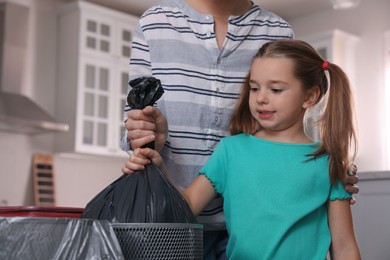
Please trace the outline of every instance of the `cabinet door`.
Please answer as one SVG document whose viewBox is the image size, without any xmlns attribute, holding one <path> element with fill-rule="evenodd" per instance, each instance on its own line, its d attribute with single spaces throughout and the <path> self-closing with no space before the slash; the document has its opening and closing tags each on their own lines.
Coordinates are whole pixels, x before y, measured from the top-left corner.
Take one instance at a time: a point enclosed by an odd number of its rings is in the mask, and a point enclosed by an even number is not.
<svg viewBox="0 0 390 260">
<path fill-rule="evenodd" d="M 121 136 L 124 132 L 123 111 L 127 94 L 128 74 L 128 66 L 130 55 L 133 25 L 113 20 L 96 19 L 91 15 L 84 15 L 83 24 L 85 30 L 82 33 L 83 50 L 82 56 L 86 57 L 84 65 L 84 71 L 82 74 L 85 78 L 81 85 L 83 92 L 78 95 L 83 97 L 82 104 L 83 109 L 81 127 L 79 143 L 81 145 L 80 149 L 84 152 L 87 147 L 92 152 L 96 152 L 101 154 L 116 155 L 125 154 L 120 147 L 120 142 Z"/>
<path fill-rule="evenodd" d="M 59 18 L 61 40 L 60 45 L 61 60 L 58 72 L 60 76 L 59 87 L 63 90 L 60 99 L 71 92 L 71 102 L 58 102 L 58 110 L 64 114 L 68 113 L 72 126 L 66 141 L 58 142 L 59 150 L 113 156 L 126 156 L 126 154 L 120 147 L 121 136 L 124 132 L 124 123 L 123 111 L 126 101 L 128 85 L 128 66 L 131 53 L 132 32 L 133 32 L 139 18 L 83 1 L 77 1 L 64 6 Z M 76 101 L 77 105 L 69 105 Z"/>
<path fill-rule="evenodd" d="M 125 105 L 127 94 L 128 75 L 126 66 L 114 66 L 110 63 L 101 60 L 88 57 L 81 58 L 81 72 L 79 85 L 77 117 L 76 146 L 79 152 L 94 153 L 106 155 L 120 155 L 124 156 L 127 154 L 120 148 L 120 139 L 125 130 L 124 127 L 123 109 Z"/>
<path fill-rule="evenodd" d="M 135 22 L 131 23 L 126 23 L 119 21 L 115 24 L 116 30 L 115 32 L 116 34 L 115 40 L 116 39 L 115 43 L 116 45 L 118 62 L 123 65 L 128 67 L 129 62 L 131 53 L 131 48 L 133 33 L 135 25 Z"/>
<path fill-rule="evenodd" d="M 113 123 L 115 126 L 115 132 L 112 136 L 113 147 L 112 152 L 118 155 L 126 154 L 120 146 L 120 141 L 122 136 L 125 132 L 124 122 L 128 116 L 123 113 L 126 102 L 127 95 L 128 91 L 128 68 L 125 66 L 115 68 L 116 77 L 115 78 L 116 82 L 116 86 L 118 86 L 118 90 L 114 94 L 113 111 Z"/>
<path fill-rule="evenodd" d="M 90 152 L 93 147 L 93 152 L 102 153 L 106 153 L 110 146 L 109 136 L 113 133 L 114 126 L 111 121 L 112 109 L 110 105 L 113 101 L 112 94 L 119 90 L 115 89 L 114 78 L 114 71 L 111 64 L 98 59 L 89 58 L 83 57 L 80 62 L 81 74 L 79 78 L 77 118 L 76 143 L 77 150 L 84 152 Z"/>
<path fill-rule="evenodd" d="M 80 26 L 81 34 L 81 49 L 82 54 L 88 54 L 93 56 L 102 58 L 111 59 L 117 55 L 115 40 L 116 36 L 115 29 L 115 22 L 111 19 L 106 19 L 102 16 L 93 15 L 93 13 L 81 13 L 81 22 Z"/>
<path fill-rule="evenodd" d="M 105 17 L 94 15 L 91 13 L 81 15 L 81 32 L 82 46 L 81 51 L 85 54 L 89 54 L 95 57 L 99 56 L 103 58 L 114 59 L 118 62 L 124 65 L 128 65 L 130 57 L 131 51 L 132 33 L 136 24 L 129 18 L 129 22 L 123 22 L 123 20 L 116 20 L 109 17 Z"/>
</svg>

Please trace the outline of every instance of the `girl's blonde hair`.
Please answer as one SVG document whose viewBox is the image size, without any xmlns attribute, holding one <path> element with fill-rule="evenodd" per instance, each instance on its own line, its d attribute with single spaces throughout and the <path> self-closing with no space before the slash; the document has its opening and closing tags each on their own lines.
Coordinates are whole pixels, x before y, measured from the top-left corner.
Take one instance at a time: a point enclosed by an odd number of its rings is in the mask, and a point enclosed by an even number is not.
<svg viewBox="0 0 390 260">
<path fill-rule="evenodd" d="M 323 114 L 317 123 L 318 123 L 320 131 L 320 146 L 314 153 L 309 155 L 312 160 L 329 153 L 329 162 L 330 178 L 333 184 L 338 180 L 343 181 L 350 166 L 350 151 L 352 151 L 352 160 L 356 153 L 357 145 L 356 133 L 354 127 L 353 99 L 349 81 L 346 75 L 338 65 L 329 63 L 322 58 L 314 48 L 304 41 L 296 40 L 282 40 L 264 44 L 253 58 L 286 58 L 291 60 L 294 64 L 294 76 L 301 81 L 302 85 L 305 89 L 309 89 L 318 86 L 322 92 L 316 103 L 317 105 L 327 92 L 329 87 L 328 99 Z M 250 73 L 249 72 L 242 87 L 241 94 L 232 115 L 230 123 L 230 133 L 233 135 L 241 133 L 254 134 L 262 128 L 252 116 L 249 107 L 249 95 L 250 91 L 249 80 Z M 324 69 L 329 72 L 329 85 Z"/>
</svg>

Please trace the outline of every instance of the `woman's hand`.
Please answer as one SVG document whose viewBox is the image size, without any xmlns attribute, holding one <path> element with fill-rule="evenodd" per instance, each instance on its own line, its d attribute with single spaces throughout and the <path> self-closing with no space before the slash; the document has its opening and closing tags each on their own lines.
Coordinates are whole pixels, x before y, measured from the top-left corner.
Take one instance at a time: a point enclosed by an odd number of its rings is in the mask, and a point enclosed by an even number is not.
<svg viewBox="0 0 390 260">
<path fill-rule="evenodd" d="M 155 150 L 160 151 L 164 145 L 166 141 L 168 128 L 166 119 L 159 109 L 149 106 L 148 106 L 141 110 L 136 109 L 130 110 L 127 114 L 128 117 L 125 126 L 128 132 L 127 137 L 130 141 L 130 147 L 134 150 L 154 141 L 155 141 Z"/>
<path fill-rule="evenodd" d="M 139 148 L 135 150 L 134 150 L 132 154 L 131 153 L 128 161 L 127 161 L 122 169 L 122 172 L 126 174 L 130 174 L 134 172 L 143 170 L 144 169 L 146 165 L 150 164 L 152 160 L 160 169 L 166 176 L 166 170 L 165 165 L 163 162 L 162 158 L 158 152 L 152 149 L 148 148 Z"/>
<path fill-rule="evenodd" d="M 353 194 L 358 194 L 359 192 L 359 188 L 356 184 L 358 183 L 359 179 L 357 175 L 357 167 L 355 164 L 351 164 L 350 171 L 348 175 L 345 180 L 345 190 Z M 356 202 L 356 200 L 352 197 L 350 200 L 350 205 L 354 205 Z"/>
</svg>

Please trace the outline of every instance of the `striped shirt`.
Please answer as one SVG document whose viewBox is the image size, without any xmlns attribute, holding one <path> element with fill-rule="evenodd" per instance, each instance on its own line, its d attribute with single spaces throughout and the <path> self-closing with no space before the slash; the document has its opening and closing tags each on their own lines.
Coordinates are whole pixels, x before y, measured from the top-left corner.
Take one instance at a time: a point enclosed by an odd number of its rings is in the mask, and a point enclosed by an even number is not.
<svg viewBox="0 0 390 260">
<path fill-rule="evenodd" d="M 152 75 L 160 80 L 165 92 L 156 105 L 166 117 L 168 122 L 168 137 L 165 145 L 161 152 L 169 173 L 176 184 L 183 188 L 187 187 L 198 175 L 201 168 L 206 162 L 221 138 L 229 135 L 228 127 L 230 118 L 235 102 L 239 95 L 241 85 L 247 74 L 253 57 L 259 48 L 266 42 L 293 37 L 293 32 L 289 24 L 275 14 L 266 11 L 255 5 L 246 13 L 240 16 L 233 16 L 229 18 L 228 31 L 223 46 L 219 50 L 214 32 L 214 21 L 211 15 L 199 13 L 193 9 L 183 0 L 164 0 L 157 5 L 147 10 L 141 17 L 137 28 L 133 36 L 132 50 L 130 62 L 129 80 L 143 76 Z M 198 218 L 199 222 L 205 225 L 205 230 L 225 229 L 222 208 L 222 198 L 216 198 L 204 211 Z M 126 106 L 125 112 L 130 111 L 130 107 Z M 121 143 L 125 145 L 124 138 Z"/>
</svg>

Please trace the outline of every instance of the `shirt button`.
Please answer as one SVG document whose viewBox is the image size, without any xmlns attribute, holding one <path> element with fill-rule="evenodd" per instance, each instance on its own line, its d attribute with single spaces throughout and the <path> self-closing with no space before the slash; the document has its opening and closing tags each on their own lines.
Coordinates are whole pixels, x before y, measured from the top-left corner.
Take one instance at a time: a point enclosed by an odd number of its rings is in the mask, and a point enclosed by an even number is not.
<svg viewBox="0 0 390 260">
<path fill-rule="evenodd" d="M 215 117 L 214 121 L 217 122 L 218 122 L 218 117 Z"/>
<path fill-rule="evenodd" d="M 205 18 L 206 20 L 210 20 L 210 17 L 209 16 L 205 16 Z"/>
<path fill-rule="evenodd" d="M 208 37 L 212 36 L 211 35 L 211 32 L 207 32 L 206 35 Z"/>
<path fill-rule="evenodd" d="M 219 89 L 218 87 L 216 90 L 216 91 L 218 94 L 220 90 Z"/>
<path fill-rule="evenodd" d="M 217 64 L 220 64 L 221 63 L 221 59 L 219 57 L 217 60 Z"/>
</svg>

